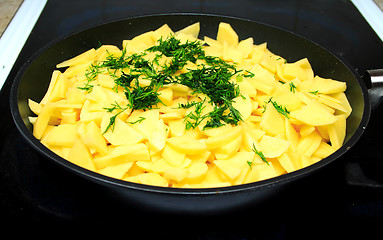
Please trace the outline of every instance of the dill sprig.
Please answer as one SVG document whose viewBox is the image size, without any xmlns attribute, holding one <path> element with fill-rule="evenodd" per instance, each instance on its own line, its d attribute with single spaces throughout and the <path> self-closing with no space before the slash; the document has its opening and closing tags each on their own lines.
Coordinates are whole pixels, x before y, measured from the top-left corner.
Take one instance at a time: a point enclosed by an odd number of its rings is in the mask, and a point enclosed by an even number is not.
<svg viewBox="0 0 383 240">
<path fill-rule="evenodd" d="M 205 115 L 201 115 L 202 113 L 202 111 L 205 107 L 204 102 L 205 104 L 205 98 L 203 101 L 199 102 L 193 102 L 193 106 L 195 107 L 195 111 L 191 111 L 186 115 L 184 119 L 185 125 L 186 126 L 185 129 L 187 130 L 196 128 L 205 118 L 206 117 Z"/>
<path fill-rule="evenodd" d="M 146 118 L 141 116 L 135 121 L 129 121 L 126 123 L 134 124 L 139 123 L 146 119 Z"/>
<path fill-rule="evenodd" d="M 293 82 L 291 82 L 289 83 L 290 91 L 293 93 L 295 93 L 297 88 Z"/>
<path fill-rule="evenodd" d="M 263 162 L 267 163 L 267 165 L 270 165 L 268 161 L 266 159 L 263 153 L 261 152 L 263 151 L 258 151 L 256 148 L 254 142 L 253 144 L 253 148 L 252 150 L 261 158 Z"/>
<path fill-rule="evenodd" d="M 134 87 L 129 91 L 125 91 L 125 94 L 129 102 L 128 106 L 133 110 L 137 110 L 140 109 L 145 110 L 152 109 L 154 105 L 156 105 L 159 103 L 164 103 L 157 97 L 159 96 L 158 89 L 159 89 L 161 85 L 151 84 L 147 86 L 140 86 L 138 81 L 136 81 L 135 87 Z"/>
<path fill-rule="evenodd" d="M 91 82 L 95 80 L 98 75 L 103 72 L 102 68 L 100 65 L 93 63 L 92 63 L 89 68 L 85 71 L 86 82 L 84 86 L 85 87 L 78 87 L 78 89 L 84 90 L 88 92 L 89 93 L 93 90 L 93 86 L 95 85 L 90 84 Z"/>
<path fill-rule="evenodd" d="M 291 112 L 287 110 L 286 107 L 283 106 L 278 104 L 277 102 L 272 100 L 272 96 L 267 103 L 272 103 L 272 104 L 277 111 L 279 113 L 283 115 L 289 119 L 288 113 L 289 115 L 290 113 Z"/>
<path fill-rule="evenodd" d="M 115 111 L 116 110 L 118 110 L 118 112 L 110 118 L 110 119 L 109 123 L 107 127 L 103 133 L 103 134 L 105 133 L 111 128 L 112 132 L 114 129 L 116 118 L 117 116 L 129 108 L 127 107 L 122 107 L 115 101 L 116 102 L 112 104 L 112 107 L 108 108 L 104 108 L 107 112 L 111 113 Z"/>
</svg>

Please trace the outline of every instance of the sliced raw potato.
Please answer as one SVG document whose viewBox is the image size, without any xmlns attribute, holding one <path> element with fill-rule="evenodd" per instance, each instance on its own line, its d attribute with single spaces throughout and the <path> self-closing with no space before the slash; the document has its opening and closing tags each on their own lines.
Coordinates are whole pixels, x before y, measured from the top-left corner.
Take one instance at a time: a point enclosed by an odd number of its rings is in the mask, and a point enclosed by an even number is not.
<svg viewBox="0 0 383 240">
<path fill-rule="evenodd" d="M 261 119 L 260 126 L 264 132 L 265 131 L 268 134 L 274 136 L 276 135 L 285 133 L 285 121 L 284 116 L 281 115 L 275 108 L 272 103 L 268 103 L 266 106 L 265 112 L 263 114 Z"/>
<path fill-rule="evenodd" d="M 233 99 L 233 107 L 238 110 L 241 115 L 243 121 L 245 121 L 250 117 L 252 110 L 252 103 L 250 97 L 245 95 L 243 95 Z"/>
<path fill-rule="evenodd" d="M 298 87 L 301 91 L 311 92 L 315 92 L 325 94 L 332 94 L 336 93 L 343 92 L 345 91 L 347 87 L 345 82 L 343 82 L 331 79 L 324 78 L 318 77 L 320 76 L 315 76 L 312 80 L 308 80 L 301 83 Z"/>
<path fill-rule="evenodd" d="M 276 86 L 276 80 L 273 74 L 266 69 L 264 69 L 261 65 L 257 64 L 250 70 L 254 75 L 253 77 L 248 79 L 248 80 L 256 89 L 265 93 L 269 95 L 272 94 L 272 93 Z"/>
<path fill-rule="evenodd" d="M 287 141 L 276 137 L 272 137 L 265 134 L 259 142 L 259 146 L 263 154 L 266 158 L 274 158 L 278 157 L 284 153 L 285 152 L 286 152 L 290 145 L 290 142 Z"/>
<path fill-rule="evenodd" d="M 43 142 L 51 146 L 55 146 L 72 147 L 77 139 L 78 137 L 77 133 L 76 126 L 75 124 L 60 124 L 62 125 L 55 126 L 50 130 L 48 134 L 44 137 Z"/>
<path fill-rule="evenodd" d="M 199 154 L 205 153 L 207 150 L 206 144 L 202 141 L 199 141 L 191 136 L 185 135 L 184 136 L 172 137 L 167 139 L 167 143 L 173 148 L 179 152 L 181 153 L 194 155 Z"/>
<path fill-rule="evenodd" d="M 98 170 L 99 173 L 113 178 L 122 179 L 126 173 L 127 173 L 134 163 L 135 162 L 127 162 L 129 163 L 125 163 L 109 166 Z"/>
<path fill-rule="evenodd" d="M 233 46 L 237 46 L 239 41 L 237 40 L 239 39 L 237 34 L 233 29 L 230 24 L 221 22 L 219 25 L 218 30 L 217 37 L 217 41 L 221 43 L 222 45 L 225 42 L 230 45 Z"/>
<path fill-rule="evenodd" d="M 122 50 L 113 45 L 103 45 L 62 62 L 56 66 L 67 69 L 53 71 L 47 91 L 40 102 L 28 98 L 28 106 L 34 115 L 27 118 L 33 125 L 33 135 L 54 152 L 63 158 L 82 167 L 107 176 L 136 183 L 167 187 L 201 188 L 230 186 L 268 179 L 311 165 L 330 155 L 341 147 L 346 137 L 346 120 L 353 110 L 344 92 L 347 86 L 345 82 L 315 76 L 308 58 L 289 63 L 282 57 L 270 51 L 266 42 L 256 46 L 253 37 L 241 39 L 229 23 L 219 23 L 216 39 L 205 36 L 198 40 L 201 24 L 197 22 L 175 32 L 166 23 L 156 29 L 122 41 Z M 214 96 L 204 91 L 184 85 L 177 81 L 194 70 L 218 67 L 217 58 L 236 68 L 216 73 L 215 79 L 233 84 L 236 95 L 223 95 L 220 101 L 211 101 Z M 151 93 L 144 92 L 159 81 L 165 80 L 156 90 L 159 103 L 144 109 L 138 109 L 131 102 L 136 90 L 143 94 L 138 101 L 144 101 Z M 230 101 L 230 108 L 224 112 L 223 127 L 205 128 L 212 112 Z M 205 55 L 194 54 L 195 59 L 185 62 L 181 59 L 184 52 L 175 48 L 179 45 L 183 46 L 188 43 L 200 45 Z M 238 122 L 231 122 L 232 112 L 231 107 L 235 108 L 243 119 Z M 176 76 L 164 79 L 157 79 L 168 70 L 176 70 Z M 174 40 L 173 36 L 178 39 L 164 48 L 151 48 Z M 109 67 L 113 62 L 124 67 Z M 192 121 L 200 124 L 196 127 L 189 125 Z M 176 67 L 174 60 L 181 64 Z"/>
<path fill-rule="evenodd" d="M 344 115 L 337 115 L 336 117 L 336 121 L 328 127 L 328 132 L 331 144 L 335 149 L 339 149 L 343 144 L 346 134 L 346 116 Z"/>
<path fill-rule="evenodd" d="M 51 118 L 51 116 L 55 108 L 54 103 L 48 103 L 42 108 L 40 113 L 37 118 L 34 124 L 33 133 L 33 134 L 37 139 L 41 139 L 46 129 Z"/>
<path fill-rule="evenodd" d="M 176 32 L 176 35 L 183 34 L 190 35 L 194 37 L 194 38 L 198 38 L 199 33 L 200 29 L 200 23 L 198 22 L 193 24 L 192 24 Z"/>
<path fill-rule="evenodd" d="M 335 116 L 328 111 L 326 109 L 323 105 L 316 101 L 311 101 L 311 102 L 301 108 L 297 110 L 293 111 L 290 112 L 290 116 L 304 123 L 309 125 L 316 126 L 328 125 L 333 123 L 337 120 Z"/>
<path fill-rule="evenodd" d="M 233 140 L 239 136 L 241 134 L 242 130 L 242 126 L 236 126 L 234 127 L 230 127 L 225 129 L 224 131 L 220 132 L 216 135 L 209 137 L 206 139 L 206 143 L 207 149 L 214 149 L 220 147 L 220 146 L 229 142 Z"/>
<path fill-rule="evenodd" d="M 244 180 L 244 183 L 248 183 L 253 182 L 265 180 L 271 178 L 278 176 L 278 175 L 272 163 L 267 164 L 265 163 L 261 164 L 253 165 L 247 174 Z"/>
<path fill-rule="evenodd" d="M 93 48 L 79 55 L 72 58 L 61 63 L 56 65 L 57 68 L 59 68 L 71 66 L 87 63 L 91 61 L 95 58 L 97 54 L 95 49 Z"/>
<path fill-rule="evenodd" d="M 114 115 L 110 114 L 105 114 L 102 120 L 101 125 L 101 131 L 106 140 L 113 145 L 117 146 L 138 143 L 142 141 L 143 141 L 144 137 L 139 133 L 127 124 L 120 119 L 118 118 L 114 118 L 114 124 L 110 127 L 111 122 L 110 122 Z M 108 130 L 107 131 L 108 126 L 110 126 Z"/>
<path fill-rule="evenodd" d="M 87 148 L 81 139 L 82 138 L 77 138 L 72 148 L 71 148 L 67 157 L 67 160 L 73 163 L 89 170 L 95 171 L 96 169 L 95 164 L 93 161 L 92 156 Z"/>
<path fill-rule="evenodd" d="M 94 162 L 97 168 L 97 169 L 104 168 L 108 166 L 124 163 L 138 161 L 150 161 L 150 156 L 148 147 L 142 143 L 137 143 L 137 144 L 118 146 L 110 150 L 109 154 L 103 155 L 94 155 Z"/>
<path fill-rule="evenodd" d="M 321 140 L 322 139 L 320 135 L 315 131 L 305 137 L 302 137 L 299 141 L 297 148 L 297 152 L 301 153 L 301 155 L 306 156 L 304 157 L 310 158 L 312 155 L 318 148 L 320 146 Z"/>
</svg>

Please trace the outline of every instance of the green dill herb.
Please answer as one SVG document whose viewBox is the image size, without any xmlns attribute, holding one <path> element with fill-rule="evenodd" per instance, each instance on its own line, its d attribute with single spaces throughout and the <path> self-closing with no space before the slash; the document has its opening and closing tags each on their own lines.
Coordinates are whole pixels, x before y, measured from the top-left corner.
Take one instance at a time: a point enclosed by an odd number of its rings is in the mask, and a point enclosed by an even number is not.
<svg viewBox="0 0 383 240">
<path fill-rule="evenodd" d="M 185 116 L 184 121 L 186 126 L 186 130 L 193 129 L 197 127 L 203 120 L 206 117 L 200 114 L 202 114 L 202 111 L 205 107 L 204 102 L 205 104 L 205 99 L 204 101 L 198 102 L 194 102 L 195 110 L 196 111 L 191 111 Z"/>
<path fill-rule="evenodd" d="M 240 114 L 232 105 L 232 100 L 236 97 L 240 95 L 239 87 L 228 80 L 236 73 L 236 72 L 226 66 L 225 67 L 211 66 L 207 66 L 203 65 L 201 68 L 187 72 L 178 76 L 179 83 L 180 83 L 193 89 L 194 93 L 205 93 L 209 98 L 213 106 L 216 106 L 214 111 L 210 112 L 207 117 L 211 118 L 207 123 L 206 128 L 217 127 L 222 126 L 218 122 L 222 121 L 228 124 L 236 124 L 240 121 L 242 121 Z M 224 114 L 228 110 L 230 114 Z"/>
<path fill-rule="evenodd" d="M 203 93 L 209 97 L 209 104 L 214 105 L 214 110 L 203 115 L 201 110 L 205 108 L 204 101 L 182 105 L 178 107 L 186 108 L 195 107 L 194 111 L 189 113 L 185 118 L 186 128 L 194 128 L 200 124 L 205 118 L 208 118 L 205 128 L 218 127 L 225 124 L 236 124 L 243 119 L 238 111 L 232 105 L 234 98 L 241 96 L 239 86 L 229 80 L 236 75 L 240 78 L 245 77 L 254 77 L 254 74 L 245 70 L 243 73 L 239 74 L 242 70 L 237 70 L 235 64 L 229 63 L 217 57 L 210 56 L 206 56 L 203 50 L 201 41 L 187 41 L 183 43 L 173 35 L 166 39 L 160 38 L 155 45 L 138 54 L 127 55 L 126 50 L 122 49 L 122 53 L 119 57 L 112 54 L 107 55 L 106 60 L 96 65 L 92 65 L 86 72 L 87 81 L 83 89 L 90 92 L 94 86 L 90 84 L 100 73 L 106 71 L 113 77 L 115 84 L 113 90 L 117 92 L 119 87 L 123 87 L 128 103 L 126 107 L 122 107 L 116 104 L 106 110 L 111 112 L 117 109 L 120 112 L 110 118 L 110 122 L 106 132 L 109 128 L 114 126 L 116 116 L 129 107 L 132 111 L 140 109 L 145 110 L 151 109 L 161 102 L 158 91 L 164 84 L 176 83 L 184 85 L 190 88 L 193 94 Z M 189 70 L 182 73 L 178 72 L 190 62 L 197 64 L 197 60 L 202 60 L 207 64 L 198 64 L 197 69 Z M 149 61 L 144 58 L 150 52 L 159 52 L 153 60 Z M 164 56 L 172 58 L 160 67 L 158 60 Z M 147 86 L 141 86 L 138 79 L 146 79 L 152 82 Z M 155 64 L 159 68 L 154 68 Z"/>
<path fill-rule="evenodd" d="M 154 105 L 158 105 L 156 104 L 161 103 L 163 102 L 158 98 L 159 93 L 157 92 L 160 86 L 159 85 L 151 84 L 148 86 L 140 86 L 137 80 L 135 86 L 129 91 L 125 91 L 125 94 L 129 102 L 128 106 L 133 110 L 137 110 L 140 109 L 145 110 L 152 109 Z"/>
<path fill-rule="evenodd" d="M 295 93 L 297 88 L 294 84 L 295 83 L 291 82 L 289 83 L 290 91 L 294 93 Z"/>
<path fill-rule="evenodd" d="M 162 39 L 162 36 L 158 41 L 158 45 L 151 47 L 145 51 L 152 52 L 158 51 L 162 54 L 167 57 L 172 57 L 170 64 L 165 66 L 165 68 L 161 71 L 166 75 L 171 75 L 175 74 L 179 70 L 180 70 L 186 65 L 188 61 L 195 63 L 199 57 L 204 55 L 202 48 L 202 44 L 197 41 L 197 40 L 192 42 L 188 41 L 186 43 L 182 44 L 180 40 L 171 35 L 170 37 L 165 40 Z"/>
<path fill-rule="evenodd" d="M 192 101 L 190 102 L 184 103 L 186 104 L 180 103 L 178 104 L 178 108 L 180 108 L 187 109 L 192 107 L 196 105 L 198 102 Z"/>
<path fill-rule="evenodd" d="M 278 103 L 277 102 L 272 100 L 272 96 L 267 103 L 272 103 L 272 104 L 277 111 L 279 113 L 283 115 L 289 119 L 289 118 L 288 114 L 290 113 L 286 108 L 286 107 L 281 106 L 283 105 L 278 105 Z"/>
<path fill-rule="evenodd" d="M 251 161 L 247 161 L 247 165 L 248 164 L 251 169 L 252 167 L 253 162 Z"/>
<path fill-rule="evenodd" d="M 85 71 L 86 82 L 84 87 L 78 87 L 78 89 L 84 90 L 88 92 L 89 93 L 93 90 L 93 86 L 95 86 L 90 84 L 90 83 L 95 80 L 98 75 L 99 74 L 103 72 L 102 67 L 99 65 L 91 64 L 89 68 Z"/>
<path fill-rule="evenodd" d="M 133 124 L 140 123 L 147 118 L 140 116 L 142 117 L 138 117 L 140 118 L 135 121 L 129 122 L 126 123 Z"/>
<path fill-rule="evenodd" d="M 245 70 L 245 73 L 242 75 L 245 77 L 252 78 L 256 75 L 255 74 L 247 70 Z"/>
<path fill-rule="evenodd" d="M 269 163 L 262 152 L 263 151 L 258 151 L 256 148 L 254 142 L 253 144 L 253 148 L 252 150 L 261 158 L 263 162 L 267 163 L 267 165 L 271 165 Z"/>
<path fill-rule="evenodd" d="M 308 92 L 314 95 L 317 95 L 318 94 L 318 90 L 310 92 Z"/>
<path fill-rule="evenodd" d="M 115 122 L 117 116 L 129 108 L 127 107 L 122 107 L 116 102 L 112 104 L 112 107 L 108 108 L 103 108 L 109 113 L 113 113 L 113 111 L 118 110 L 118 112 L 110 118 L 110 119 L 109 123 L 107 127 L 103 133 L 103 134 L 105 133 L 111 128 L 112 132 L 114 130 Z"/>
</svg>

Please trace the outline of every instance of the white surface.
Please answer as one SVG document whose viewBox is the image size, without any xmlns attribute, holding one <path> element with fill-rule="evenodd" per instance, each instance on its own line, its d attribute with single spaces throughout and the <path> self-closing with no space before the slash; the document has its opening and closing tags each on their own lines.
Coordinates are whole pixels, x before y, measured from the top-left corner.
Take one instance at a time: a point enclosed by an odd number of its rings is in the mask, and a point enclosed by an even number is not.
<svg viewBox="0 0 383 240">
<path fill-rule="evenodd" d="M 47 1 L 48 0 L 24 0 L 20 7 L 3 33 L 0 39 L 0 88 L 3 86 L 19 54 L 32 30 L 44 7 Z"/>
<path fill-rule="evenodd" d="M 376 4 L 373 0 L 351 0 L 356 7 L 361 13 L 366 20 L 374 30 L 383 42 L 383 13 L 382 11 Z"/>
</svg>

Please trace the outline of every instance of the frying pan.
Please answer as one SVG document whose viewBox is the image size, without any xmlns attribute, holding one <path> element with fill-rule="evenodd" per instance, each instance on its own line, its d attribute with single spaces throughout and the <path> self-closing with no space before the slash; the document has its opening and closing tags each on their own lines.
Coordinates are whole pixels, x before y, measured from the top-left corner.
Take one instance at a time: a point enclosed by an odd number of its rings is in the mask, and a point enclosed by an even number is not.
<svg viewBox="0 0 383 240">
<path fill-rule="evenodd" d="M 374 105 L 379 105 L 379 97 L 374 97 L 380 93 L 371 89 L 372 95 L 359 74 L 350 65 L 322 47 L 309 40 L 290 32 L 262 23 L 236 18 L 212 15 L 190 14 L 169 14 L 167 15 L 155 15 L 124 19 L 103 24 L 56 40 L 34 54 L 22 67 L 13 82 L 10 97 L 10 104 L 12 116 L 17 128 L 26 141 L 44 158 L 55 163 L 98 187 L 100 194 L 107 195 L 129 205 L 153 210 L 159 212 L 201 214 L 221 212 L 238 209 L 250 205 L 260 204 L 299 180 L 319 171 L 345 154 L 359 139 L 367 126 L 371 112 L 371 104 L 370 97 L 374 98 Z M 347 121 L 347 131 L 344 145 L 330 156 L 308 167 L 280 176 L 258 182 L 228 187 L 197 189 L 183 189 L 159 187 L 133 183 L 111 178 L 85 169 L 71 163 L 55 154 L 39 142 L 32 134 L 32 127 L 27 118 L 33 114 L 28 107 L 28 97 L 37 101 L 44 95 L 49 83 L 51 74 L 56 64 L 79 54 L 93 47 L 97 47 L 100 43 L 121 46 L 122 40 L 131 38 L 145 32 L 156 29 L 166 23 L 175 31 L 196 22 L 200 22 L 201 26 L 200 37 L 207 36 L 215 38 L 219 23 L 224 22 L 230 23 L 241 39 L 253 37 L 255 44 L 267 43 L 268 48 L 274 53 L 282 56 L 291 62 L 307 57 L 316 75 L 347 82 L 347 89 L 346 93 L 353 110 Z"/>
</svg>

